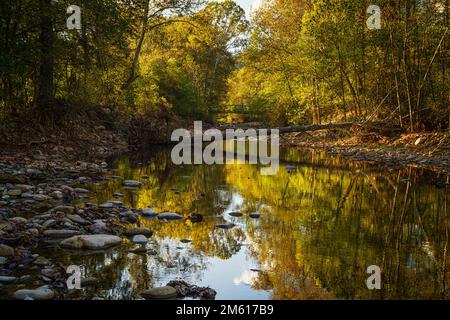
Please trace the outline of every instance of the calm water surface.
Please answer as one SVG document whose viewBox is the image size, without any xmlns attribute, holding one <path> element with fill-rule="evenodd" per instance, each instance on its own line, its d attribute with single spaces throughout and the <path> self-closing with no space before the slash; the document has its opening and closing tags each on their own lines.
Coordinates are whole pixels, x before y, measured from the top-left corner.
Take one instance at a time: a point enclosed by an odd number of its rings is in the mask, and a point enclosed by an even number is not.
<svg viewBox="0 0 450 320">
<path fill-rule="evenodd" d="M 448 177 L 413 168 L 389 171 L 383 166 L 365 163 L 351 162 L 347 158 L 331 157 L 324 154 L 289 150 L 282 152 L 283 163 L 278 175 L 261 177 L 259 167 L 245 164 L 176 166 L 171 163 L 169 149 L 153 150 L 147 155 L 125 156 L 115 161 L 116 175 L 144 182 L 140 190 L 124 190 L 119 179 L 90 186 L 95 195 L 89 202 L 101 203 L 113 199 L 114 192 L 124 193 L 124 203 L 131 208 L 153 208 L 158 212 L 169 211 L 188 216 L 194 213 L 201 213 L 206 218 L 200 224 L 187 221 L 167 222 L 141 219 L 140 225 L 154 230 L 155 234 L 146 246 L 156 254 L 136 255 L 128 252 L 132 243 L 105 253 L 67 255 L 56 248 L 49 255 L 65 264 L 82 264 L 84 275 L 102 278 L 100 289 L 84 291 L 73 297 L 89 298 L 95 295 L 110 299 L 134 299 L 143 290 L 150 287 L 164 285 L 170 280 L 179 279 L 201 286 L 209 286 L 216 290 L 218 299 L 448 299 L 450 282 L 448 249 L 450 220 L 450 198 L 449 187 L 437 188 L 434 181 L 448 181 Z M 371 265 L 379 265 L 383 270 L 382 290 L 369 291 L 366 285 L 366 268 Z M 237 226 L 230 230 L 216 229 L 215 224 L 232 221 Z M 227 214 L 234 211 L 243 211 L 244 217 L 235 218 Z M 252 219 L 247 215 L 259 211 L 261 219 Z M 190 239 L 191 243 L 182 243 L 183 239 Z"/>
</svg>

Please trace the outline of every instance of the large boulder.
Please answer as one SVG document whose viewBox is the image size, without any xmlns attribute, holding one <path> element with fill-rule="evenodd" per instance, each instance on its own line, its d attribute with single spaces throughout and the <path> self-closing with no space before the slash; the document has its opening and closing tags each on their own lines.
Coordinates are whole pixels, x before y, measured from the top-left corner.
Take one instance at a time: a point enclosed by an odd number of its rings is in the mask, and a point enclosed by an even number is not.
<svg viewBox="0 0 450 320">
<path fill-rule="evenodd" d="M 87 235 L 75 236 L 68 239 L 64 240 L 60 243 L 61 247 L 69 249 L 78 249 L 97 250 L 104 249 L 119 245 L 122 243 L 122 238 L 112 235 L 96 234 L 98 235 Z"/>
</svg>

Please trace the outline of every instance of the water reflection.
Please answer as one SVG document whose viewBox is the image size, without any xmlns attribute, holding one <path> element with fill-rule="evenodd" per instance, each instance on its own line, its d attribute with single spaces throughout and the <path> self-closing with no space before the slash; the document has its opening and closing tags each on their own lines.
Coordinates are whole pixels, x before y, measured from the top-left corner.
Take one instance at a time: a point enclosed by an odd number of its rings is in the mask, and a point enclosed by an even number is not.
<svg viewBox="0 0 450 320">
<path fill-rule="evenodd" d="M 155 251 L 150 255 L 136 255 L 127 252 L 127 248 L 94 255 L 66 255 L 55 249 L 65 264 L 82 264 L 86 275 L 100 277 L 103 281 L 101 295 L 111 299 L 136 298 L 139 292 L 151 286 L 164 284 L 171 280 L 180 278 L 198 285 L 210 286 L 218 291 L 218 299 L 406 299 L 412 298 L 449 299 L 448 231 L 450 224 L 448 187 L 440 189 L 430 183 L 436 180 L 449 178 L 413 168 L 391 171 L 372 164 L 352 162 L 338 157 L 330 157 L 320 153 L 305 153 L 286 149 L 282 154 L 284 165 L 276 176 L 261 176 L 258 167 L 243 164 L 179 166 L 171 165 L 169 150 L 152 150 L 151 154 L 138 157 L 123 157 L 116 162 L 118 177 L 143 181 L 143 188 L 136 190 L 123 190 L 118 179 L 92 186 L 96 198 L 89 200 L 100 203 L 110 200 L 115 192 L 124 193 L 124 203 L 132 208 L 154 208 L 157 212 L 170 211 L 187 216 L 198 212 L 206 218 L 200 223 L 193 223 L 188 220 L 166 223 L 160 221 L 141 219 L 140 225 L 156 230 L 149 248 Z M 379 265 L 383 271 L 383 290 L 369 291 L 366 286 L 366 268 L 371 265 Z M 216 229 L 215 224 L 232 221 L 237 226 L 229 230 Z M 261 219 L 253 219 L 248 215 L 253 212 L 261 213 Z M 228 213 L 242 211 L 243 217 L 234 217 Z M 83 294 L 87 296 L 95 294 L 93 289 Z M 185 243 L 184 238 L 193 241 Z"/>
</svg>

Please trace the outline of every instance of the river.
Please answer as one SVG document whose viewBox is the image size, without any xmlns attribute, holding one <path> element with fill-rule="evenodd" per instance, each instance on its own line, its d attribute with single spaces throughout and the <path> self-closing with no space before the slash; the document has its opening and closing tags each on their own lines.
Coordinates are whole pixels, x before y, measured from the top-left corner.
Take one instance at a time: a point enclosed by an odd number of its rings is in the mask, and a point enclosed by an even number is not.
<svg viewBox="0 0 450 320">
<path fill-rule="evenodd" d="M 415 168 L 394 170 L 375 164 L 349 161 L 348 159 L 319 152 L 305 152 L 292 149 L 282 150 L 282 164 L 277 176 L 261 176 L 258 166 L 249 164 L 207 165 L 173 165 L 170 158 L 170 149 L 153 149 L 135 155 L 127 155 L 111 160 L 118 176 L 143 182 L 143 187 L 137 190 L 123 189 L 120 181 L 114 180 L 90 185 L 94 195 L 89 201 L 99 204 L 112 199 L 115 192 L 124 194 L 123 202 L 131 208 L 152 208 L 158 212 L 176 212 L 186 216 L 197 212 L 205 217 L 202 222 L 194 223 L 189 220 L 168 222 L 140 217 L 140 225 L 156 231 L 147 245 L 148 254 L 136 254 L 127 252 L 133 246 L 130 242 L 120 248 L 100 253 L 68 254 L 56 247 L 45 247 L 46 254 L 64 265 L 82 265 L 83 276 L 100 278 L 101 283 L 99 287 L 71 293 L 72 298 L 135 299 L 146 288 L 164 285 L 171 280 L 180 279 L 199 286 L 209 286 L 217 291 L 217 299 L 446 299 L 450 296 L 448 239 L 450 223 L 450 194 L 447 186 L 436 187 L 434 181 L 447 180 L 447 176 Z M 369 290 L 365 281 L 368 277 L 367 268 L 373 264 L 382 269 L 382 290 Z M 237 226 L 228 230 L 215 228 L 216 224 L 231 222 Z M 231 212 L 242 212 L 242 217 L 231 217 Z M 250 218 L 249 213 L 260 213 L 260 218 Z"/>
</svg>

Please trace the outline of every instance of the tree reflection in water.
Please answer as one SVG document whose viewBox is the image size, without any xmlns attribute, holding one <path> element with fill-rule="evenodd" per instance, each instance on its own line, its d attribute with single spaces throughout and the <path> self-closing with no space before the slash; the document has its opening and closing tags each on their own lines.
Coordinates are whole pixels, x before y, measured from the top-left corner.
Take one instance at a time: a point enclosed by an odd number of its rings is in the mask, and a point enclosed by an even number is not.
<svg viewBox="0 0 450 320">
<path fill-rule="evenodd" d="M 246 285 L 251 288 L 248 298 L 256 298 L 256 291 L 265 290 L 270 299 L 368 299 L 418 298 L 449 299 L 448 260 L 449 197 L 448 189 L 438 189 L 431 184 L 437 175 L 426 171 L 410 168 L 389 171 L 383 167 L 371 164 L 351 162 L 339 157 L 331 157 L 323 154 L 290 150 L 283 152 L 283 163 L 297 166 L 296 170 L 281 169 L 276 176 L 261 176 L 258 167 L 244 164 L 181 166 L 171 165 L 170 150 L 161 150 L 149 156 L 141 155 L 141 159 L 123 157 L 117 161 L 117 176 L 143 181 L 143 188 L 134 191 L 122 189 L 120 179 L 91 187 L 97 192 L 94 200 L 100 203 L 112 199 L 112 193 L 120 192 L 125 195 L 123 201 L 132 208 L 154 208 L 157 212 L 169 211 L 188 216 L 196 212 L 205 216 L 202 223 L 192 223 L 188 220 L 167 223 L 140 218 L 141 226 L 153 229 L 155 233 L 148 247 L 156 252 L 152 255 L 136 255 L 127 252 L 127 247 L 107 253 L 85 256 L 64 254 L 61 259 L 67 264 L 82 264 L 87 275 L 92 276 L 98 275 L 102 280 L 102 294 L 111 299 L 134 298 L 141 290 L 179 278 L 196 283 L 202 283 L 205 273 L 241 253 L 259 270 L 249 271 L 252 275 Z M 379 265 L 383 271 L 383 290 L 369 291 L 366 286 L 366 268 L 371 265 Z M 233 222 L 238 226 L 230 230 L 218 230 L 215 225 L 224 221 Z M 234 298 L 221 293 L 221 288 L 212 283 L 206 283 L 218 291 L 218 298 Z M 245 215 L 239 218 L 228 216 L 231 211 L 242 211 Z M 262 214 L 260 219 L 252 219 L 247 214 L 256 211 Z M 182 239 L 190 239 L 192 243 L 181 243 Z M 93 295 L 95 289 L 83 293 Z M 225 275 L 216 273 L 217 280 Z M 237 265 L 230 273 L 240 270 Z"/>
</svg>

